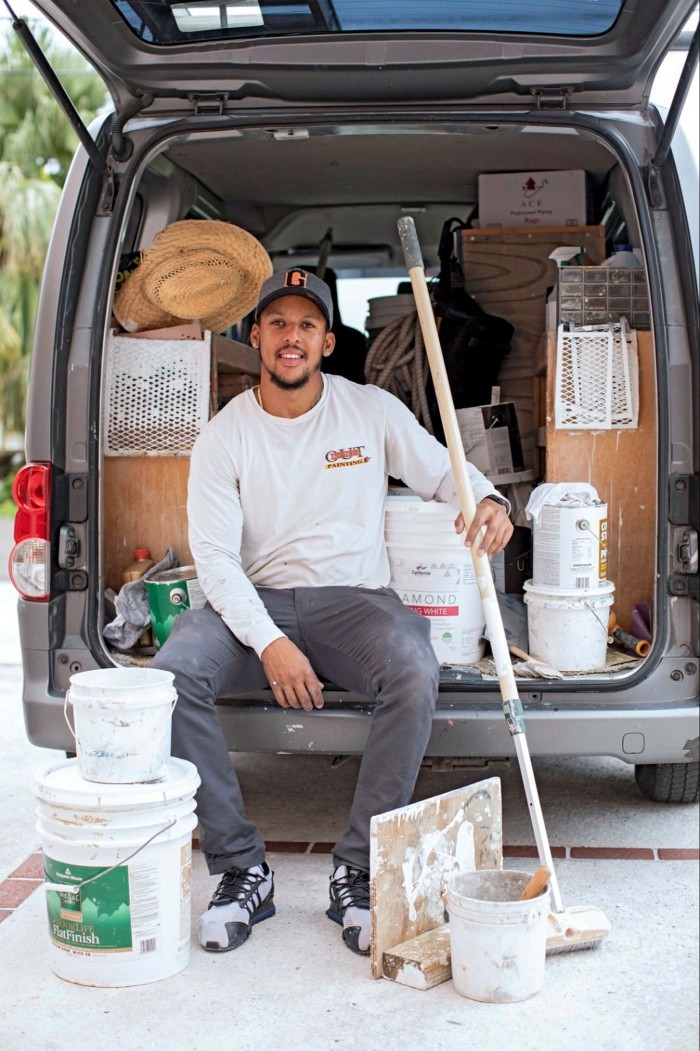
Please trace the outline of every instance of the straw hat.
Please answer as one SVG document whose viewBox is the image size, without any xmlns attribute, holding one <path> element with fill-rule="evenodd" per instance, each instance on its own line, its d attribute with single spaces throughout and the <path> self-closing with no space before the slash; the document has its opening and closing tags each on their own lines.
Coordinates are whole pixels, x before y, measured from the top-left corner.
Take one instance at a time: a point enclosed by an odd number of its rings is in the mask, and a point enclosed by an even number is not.
<svg viewBox="0 0 700 1051">
<path fill-rule="evenodd" d="M 204 328 L 218 333 L 240 320 L 255 307 L 261 285 L 272 273 L 272 265 L 266 251 L 257 239 L 241 228 L 219 220 L 183 220 L 171 224 L 156 236 L 152 247 L 142 252 L 140 265 L 129 274 L 115 296 L 113 307 L 115 317 L 127 331 L 135 332 L 176 325 L 185 320 L 200 320 Z"/>
</svg>

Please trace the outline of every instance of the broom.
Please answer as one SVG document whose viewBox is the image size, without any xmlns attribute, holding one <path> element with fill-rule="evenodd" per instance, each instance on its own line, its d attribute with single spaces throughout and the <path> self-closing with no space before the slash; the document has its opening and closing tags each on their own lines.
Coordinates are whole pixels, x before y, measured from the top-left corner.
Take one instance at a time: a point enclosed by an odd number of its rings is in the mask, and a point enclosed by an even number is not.
<svg viewBox="0 0 700 1051">
<path fill-rule="evenodd" d="M 478 544 L 472 544 L 471 551 L 502 698 L 504 715 L 514 743 L 529 809 L 541 865 L 551 871 L 550 886 L 553 909 L 548 919 L 547 953 L 555 953 L 597 947 L 609 932 L 609 923 L 601 910 L 593 906 L 564 907 L 555 872 L 528 747 L 522 705 L 519 698 L 488 556 L 478 552 Z M 398 220 L 399 235 L 415 299 L 462 514 L 466 528 L 472 521 L 477 508 L 466 465 L 464 451 L 425 276 L 421 252 L 412 216 Z"/>
</svg>

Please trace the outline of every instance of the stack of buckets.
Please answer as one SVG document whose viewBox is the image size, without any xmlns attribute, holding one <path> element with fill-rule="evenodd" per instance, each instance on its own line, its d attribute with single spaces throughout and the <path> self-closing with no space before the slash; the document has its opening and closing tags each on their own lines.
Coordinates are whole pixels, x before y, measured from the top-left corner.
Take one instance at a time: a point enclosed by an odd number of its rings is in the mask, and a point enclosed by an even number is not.
<svg viewBox="0 0 700 1051">
<path fill-rule="evenodd" d="M 170 757 L 171 717 L 176 698 L 172 673 L 146 668 L 113 668 L 73 674 L 65 706 L 72 705 L 77 758 L 52 764 L 35 777 L 39 834 L 43 851 L 52 971 L 62 979 L 82 985 L 114 987 L 147 983 L 171 976 L 187 966 L 190 953 L 192 833 L 196 824 L 194 796 L 200 780 L 194 764 Z"/>
<path fill-rule="evenodd" d="M 485 624 L 481 598 L 470 552 L 464 545 L 464 534 L 456 534 L 454 523 L 459 512 L 452 506 L 432 501 L 423 501 L 411 491 L 388 495 L 385 512 L 385 538 L 390 568 L 390 585 L 398 594 L 404 604 L 430 619 L 432 646 L 441 665 L 459 665 L 475 663 L 483 657 Z"/>
<path fill-rule="evenodd" d="M 587 483 L 570 483 L 567 493 L 561 493 L 561 486 L 552 486 L 552 503 L 545 502 L 533 516 L 533 579 L 524 583 L 528 616 L 529 654 L 563 671 L 578 672 L 601 670 L 605 665 L 608 640 L 607 626 L 613 599 L 614 585 L 607 580 L 607 505 L 598 499 L 598 493 Z M 572 494 L 584 494 L 577 507 Z"/>
</svg>

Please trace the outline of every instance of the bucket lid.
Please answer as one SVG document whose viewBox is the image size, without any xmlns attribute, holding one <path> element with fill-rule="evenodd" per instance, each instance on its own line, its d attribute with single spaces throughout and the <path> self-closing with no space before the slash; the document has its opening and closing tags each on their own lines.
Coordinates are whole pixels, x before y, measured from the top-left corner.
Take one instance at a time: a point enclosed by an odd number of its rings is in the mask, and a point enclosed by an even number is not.
<svg viewBox="0 0 700 1051">
<path fill-rule="evenodd" d="M 602 598 L 606 598 L 614 593 L 615 585 L 609 581 L 604 581 L 594 587 L 586 589 L 560 588 L 536 584 L 533 579 L 525 582 L 523 586 L 525 591 L 530 593 L 534 596 L 540 595 L 548 599 L 563 601 Z"/>
<path fill-rule="evenodd" d="M 77 759 L 64 760 L 50 765 L 36 772 L 34 779 L 35 795 L 40 801 L 90 810 L 122 810 L 153 807 L 191 798 L 200 784 L 200 779 L 196 766 L 188 761 L 170 757 L 165 777 L 156 782 L 124 784 L 90 782 L 81 777 Z"/>
</svg>

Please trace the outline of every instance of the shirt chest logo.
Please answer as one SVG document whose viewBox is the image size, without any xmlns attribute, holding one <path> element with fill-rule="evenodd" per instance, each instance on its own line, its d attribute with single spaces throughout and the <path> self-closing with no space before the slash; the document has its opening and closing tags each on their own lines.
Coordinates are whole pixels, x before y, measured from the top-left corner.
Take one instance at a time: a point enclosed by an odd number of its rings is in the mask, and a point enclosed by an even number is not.
<svg viewBox="0 0 700 1051">
<path fill-rule="evenodd" d="M 352 467 L 368 463 L 372 457 L 364 454 L 365 446 L 359 445 L 328 451 L 325 455 L 325 469 L 330 469 L 342 467 Z"/>
</svg>

